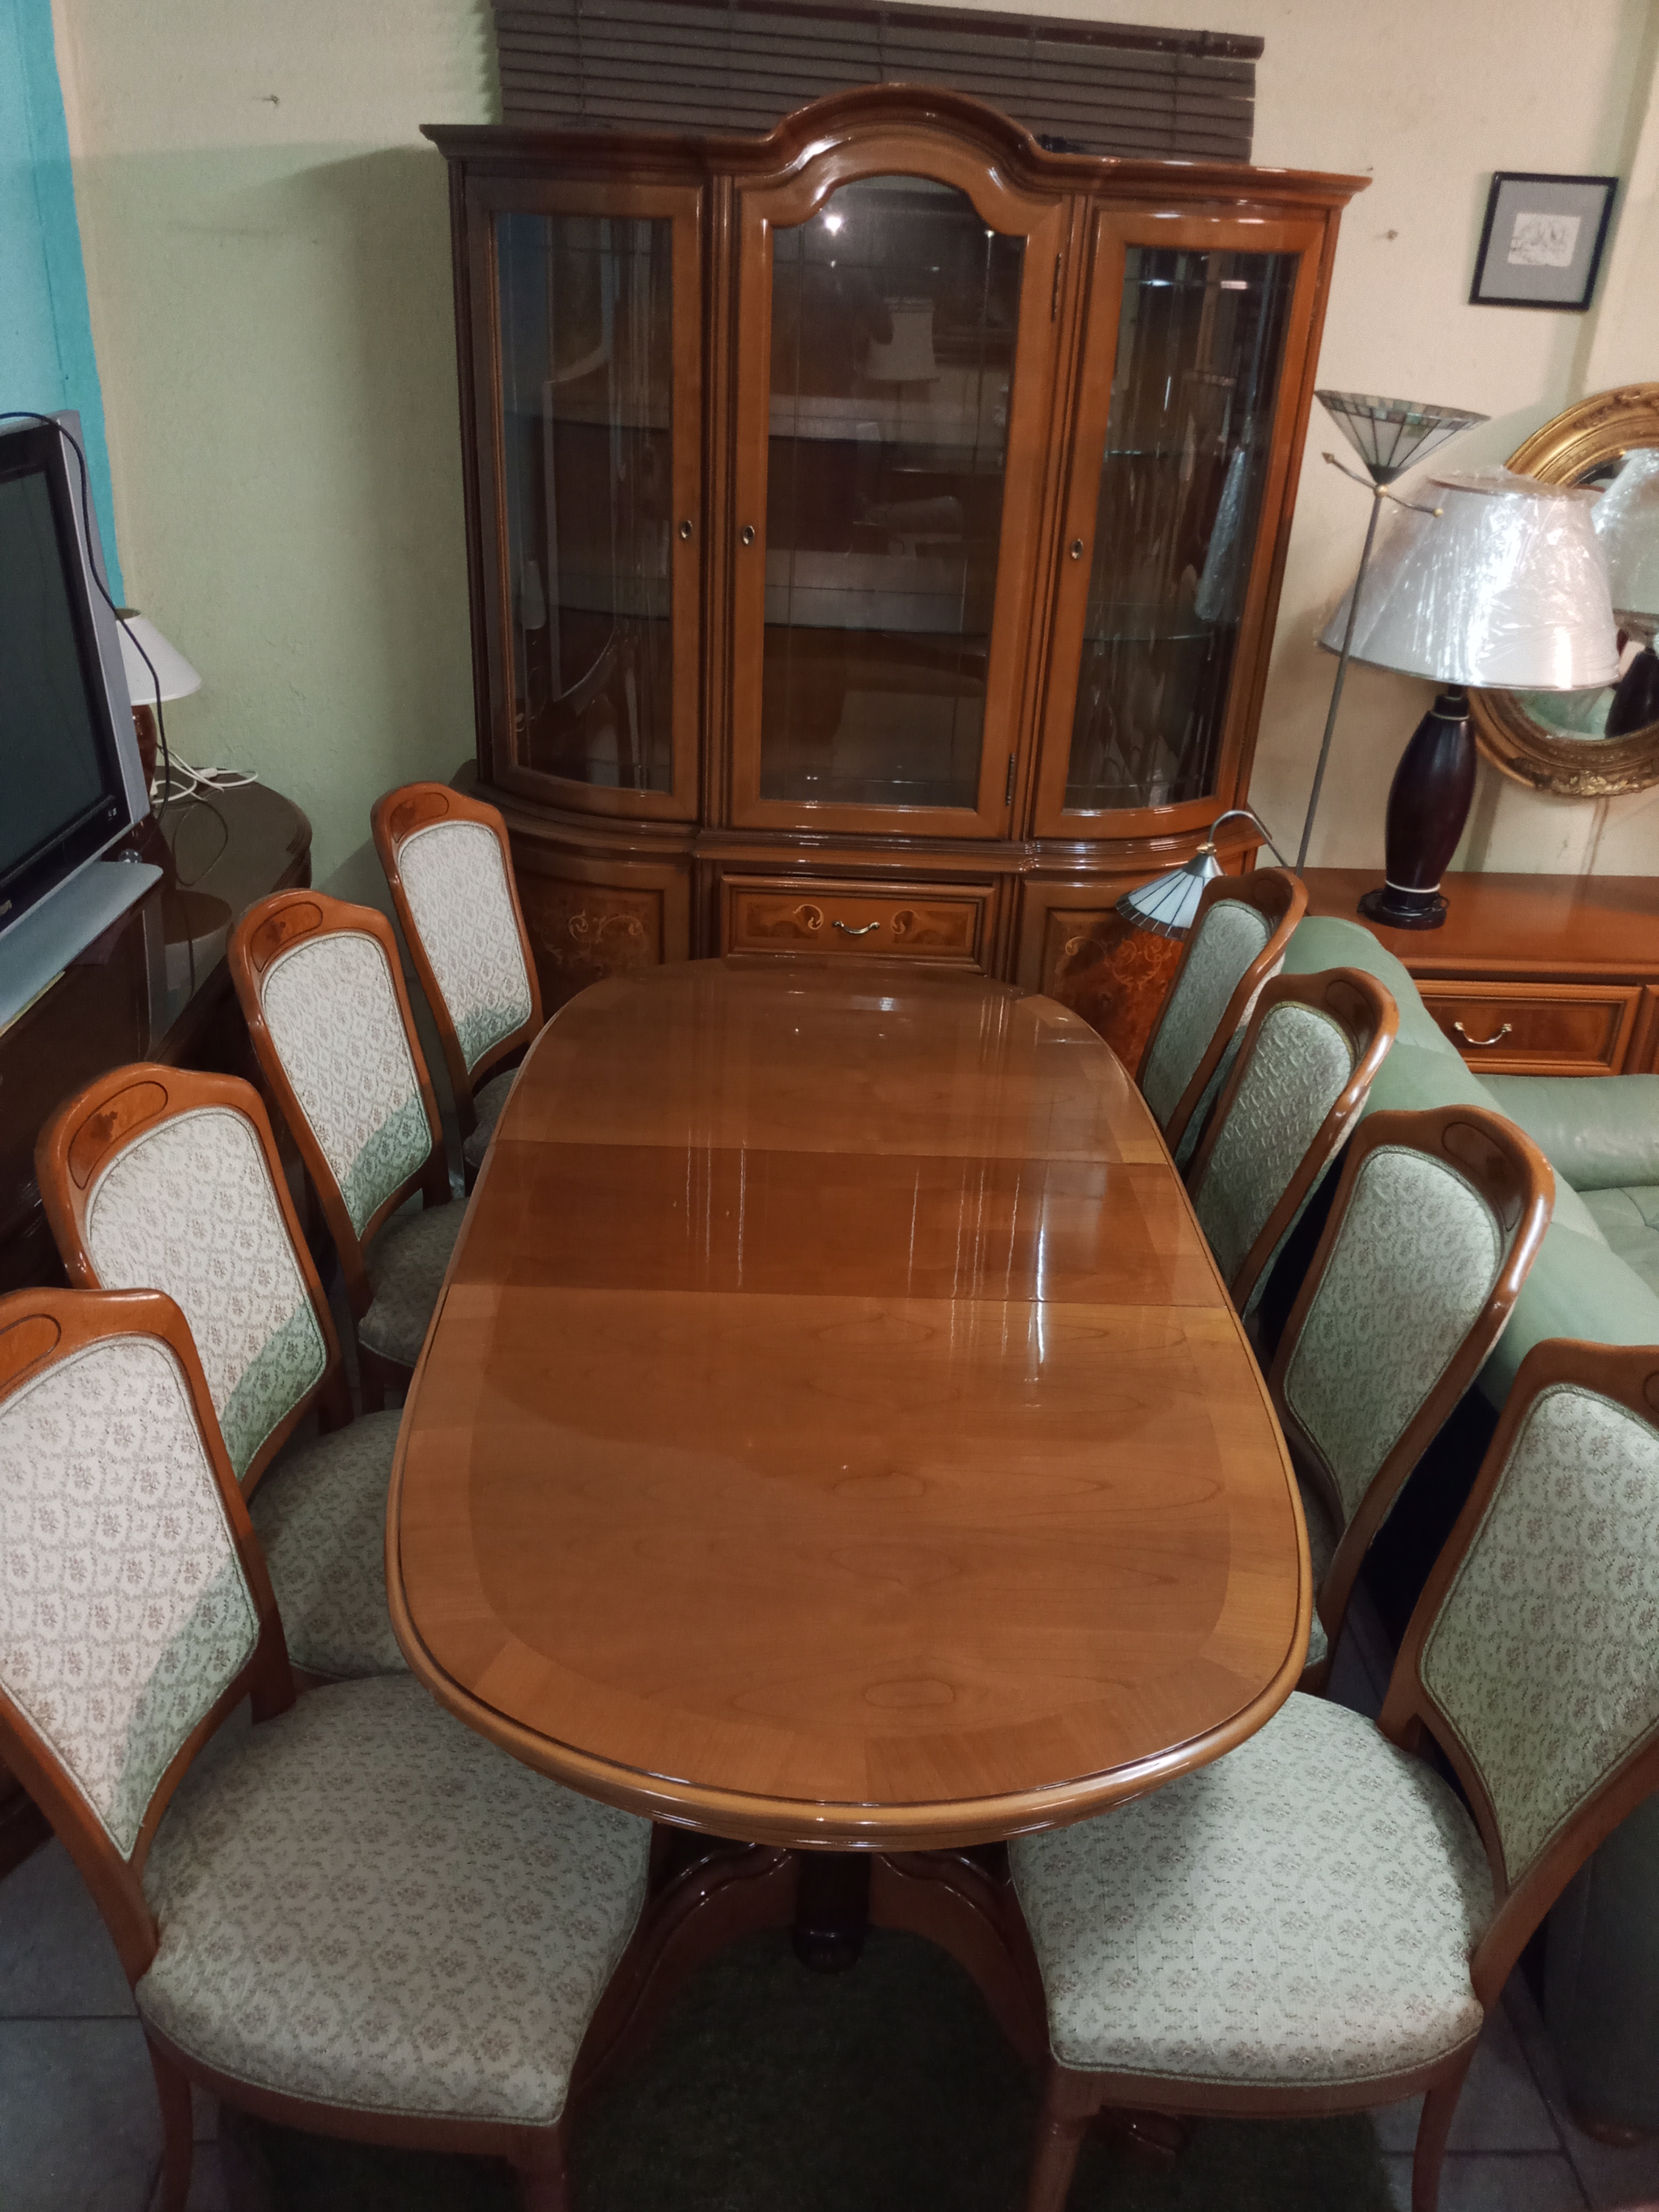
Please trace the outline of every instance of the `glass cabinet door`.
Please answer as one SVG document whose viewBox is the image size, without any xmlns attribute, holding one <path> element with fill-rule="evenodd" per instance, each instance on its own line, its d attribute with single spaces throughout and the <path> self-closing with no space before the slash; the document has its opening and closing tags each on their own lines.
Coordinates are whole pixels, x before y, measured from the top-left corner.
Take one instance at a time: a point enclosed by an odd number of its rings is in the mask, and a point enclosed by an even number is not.
<svg viewBox="0 0 1659 2212">
<path fill-rule="evenodd" d="M 485 327 L 480 401 L 489 408 L 501 572 L 487 582 L 496 781 L 586 811 L 686 817 L 695 813 L 698 678 L 697 629 L 701 551 L 698 194 L 692 189 L 500 186 L 480 214 L 492 312 Z"/>
<path fill-rule="evenodd" d="M 1280 510 L 1296 409 L 1279 406 L 1281 387 L 1297 391 L 1312 310 L 1318 234 L 1306 223 L 1132 222 L 1099 218 L 1085 331 L 1078 428 L 1063 528 L 1036 829 L 1053 834 L 1079 816 L 1119 815 L 1127 832 L 1207 823 L 1226 784 L 1269 631 L 1277 533 L 1261 526 Z"/>
<path fill-rule="evenodd" d="M 1060 241 L 1059 203 L 1034 203 L 988 182 L 982 173 L 971 184 L 902 173 L 852 176 L 804 203 L 798 185 L 746 195 L 742 245 L 734 574 L 734 816 L 739 822 L 993 836 L 1006 830 L 1024 627 L 1052 356 L 1051 308 Z"/>
</svg>

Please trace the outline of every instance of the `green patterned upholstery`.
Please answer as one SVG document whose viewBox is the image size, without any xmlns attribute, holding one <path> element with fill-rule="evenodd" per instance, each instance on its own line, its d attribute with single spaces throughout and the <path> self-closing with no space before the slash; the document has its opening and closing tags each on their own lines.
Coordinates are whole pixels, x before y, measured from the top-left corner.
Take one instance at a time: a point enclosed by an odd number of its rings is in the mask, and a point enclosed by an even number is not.
<svg viewBox="0 0 1659 2212">
<path fill-rule="evenodd" d="M 1449 1164 L 1409 1147 L 1383 1145 L 1367 1155 L 1360 1166 L 1336 1243 L 1285 1373 L 1285 1400 L 1333 1478 L 1346 1520 L 1352 1520 L 1383 1460 L 1435 1386 L 1490 1294 L 1504 1261 L 1504 1237 L 1490 1208 L 1465 1177 Z"/>
<path fill-rule="evenodd" d="M 1233 993 L 1251 962 L 1261 953 L 1271 936 L 1269 920 L 1255 907 L 1236 898 L 1222 897 L 1206 910 L 1179 971 L 1149 1052 L 1140 1087 L 1160 1127 L 1166 1125 L 1213 1036 Z"/>
<path fill-rule="evenodd" d="M 85 1240 L 99 1282 L 107 1288 L 157 1288 L 172 1297 L 185 1313 L 204 1368 L 232 1466 L 240 1478 L 272 1430 L 321 1378 L 327 1361 L 324 1340 L 289 1237 L 262 1146 L 251 1121 L 230 1107 L 191 1109 L 140 1133 L 109 1158 L 91 1185 L 85 1209 Z"/>
<path fill-rule="evenodd" d="M 480 1168 L 519 1071 L 514 1067 L 491 1079 L 475 1095 L 474 1103 L 477 1115 L 477 1126 L 464 1145 L 464 1157 L 470 1166 Z"/>
<path fill-rule="evenodd" d="M 185 1740 L 254 1651 L 258 1623 L 183 1375 L 171 1348 L 150 1337 L 100 1340 L 44 1369 L 0 1407 L 0 1684 L 52 1748 L 119 1853 L 130 1857 L 156 1786 Z"/>
<path fill-rule="evenodd" d="M 1397 1750 L 1358 1714 L 1296 1692 L 1267 1725 L 1227 1756 L 1088 1822 L 1012 1842 L 1009 1859 L 1042 1978 L 1053 2054 L 1066 2067 L 1197 2082 L 1309 2088 L 1378 2080 L 1440 2058 L 1480 2035 L 1484 2016 L 1469 1980 L 1468 1958 L 1492 1911 L 1492 1881 L 1477 1830 L 1452 1790 L 1422 1761 Z"/>
<path fill-rule="evenodd" d="M 1333 1105 L 1353 1074 L 1354 1055 L 1346 1030 L 1330 1014 L 1297 1001 L 1289 1000 L 1271 1008 L 1257 1032 L 1254 1051 L 1194 1196 L 1194 1209 L 1224 1279 L 1231 1282 L 1258 1238 Z"/>
<path fill-rule="evenodd" d="M 334 932 L 292 945 L 275 958 L 261 982 L 261 1005 L 274 1045 L 313 1133 L 337 1183 L 353 1227 L 360 1236 L 379 1206 L 428 1159 L 434 1144 L 386 956 L 377 939 L 365 932 Z"/>
<path fill-rule="evenodd" d="M 650 1824 L 566 1790 L 520 1765 L 447 1714 L 406 1674 L 320 1688 L 186 1778 L 159 1827 L 144 1873 L 144 1891 L 161 1926 L 160 1949 L 134 1991 L 141 2015 L 191 2057 L 245 2084 L 357 2111 L 550 2126 L 562 2112 L 577 2047 L 644 1903 Z"/>
<path fill-rule="evenodd" d="M 1316 1600 L 1333 1563 L 1341 1533 L 1334 1525 L 1328 1510 L 1307 1480 L 1298 1472 L 1297 1480 L 1309 1540 L 1313 1589 Z M 1317 1665 L 1328 1656 L 1329 1641 L 1316 1606 L 1310 1621 L 1308 1665 Z"/>
<path fill-rule="evenodd" d="M 271 1468 L 250 1502 L 250 1517 L 264 1547 L 291 1659 L 298 1666 L 322 1675 L 345 1678 L 403 1670 L 405 1663 L 391 1625 L 386 1591 L 385 1549 L 387 1491 L 401 1417 L 397 1412 L 366 1415 L 310 1443 L 290 1445 Z"/>
<path fill-rule="evenodd" d="M 1491 1796 L 1510 1882 L 1517 1881 L 1577 1806 L 1641 1739 L 1659 1726 L 1659 1433 L 1628 1409 L 1584 1387 L 1559 1382 L 1539 1393 L 1514 1440 L 1503 1474 L 1423 1650 L 1422 1680 L 1463 1742 Z"/>
<path fill-rule="evenodd" d="M 469 1073 L 491 1046 L 530 1019 L 531 994 L 499 841 L 489 828 L 479 823 L 449 818 L 417 830 L 398 848 L 398 867 L 415 926 L 436 977 Z"/>
<path fill-rule="evenodd" d="M 419 1356 L 453 1250 L 466 1214 L 461 1204 L 449 1203 L 433 1208 L 402 1212 L 386 1224 L 364 1256 L 374 1300 L 358 1326 L 359 1341 L 386 1358 L 411 1366 Z"/>
</svg>

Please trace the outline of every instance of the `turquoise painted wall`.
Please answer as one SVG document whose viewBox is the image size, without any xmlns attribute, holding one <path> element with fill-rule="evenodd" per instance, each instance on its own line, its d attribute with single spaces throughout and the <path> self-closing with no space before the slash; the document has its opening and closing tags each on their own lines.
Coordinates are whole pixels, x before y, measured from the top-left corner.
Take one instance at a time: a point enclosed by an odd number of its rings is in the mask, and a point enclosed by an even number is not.
<svg viewBox="0 0 1659 2212">
<path fill-rule="evenodd" d="M 115 546 L 112 485 L 96 359 L 94 349 L 64 106 L 55 56 L 51 0 L 0 0 L 0 410 L 27 409 L 47 412 L 74 406 L 81 414 L 94 503 L 112 592 L 118 601 L 123 590 Z"/>
</svg>

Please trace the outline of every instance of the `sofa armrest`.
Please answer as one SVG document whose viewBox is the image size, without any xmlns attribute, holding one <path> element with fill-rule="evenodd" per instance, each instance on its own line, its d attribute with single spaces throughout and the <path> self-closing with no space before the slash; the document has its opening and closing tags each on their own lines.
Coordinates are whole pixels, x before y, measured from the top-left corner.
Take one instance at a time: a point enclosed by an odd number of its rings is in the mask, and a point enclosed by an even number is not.
<svg viewBox="0 0 1659 2212">
<path fill-rule="evenodd" d="M 1493 1076 L 1481 1078 L 1499 1111 L 1517 1123 L 1544 1152 L 1562 1178 L 1578 1192 L 1659 1183 L 1659 1075 L 1615 1076 L 1607 1078 Z"/>
</svg>

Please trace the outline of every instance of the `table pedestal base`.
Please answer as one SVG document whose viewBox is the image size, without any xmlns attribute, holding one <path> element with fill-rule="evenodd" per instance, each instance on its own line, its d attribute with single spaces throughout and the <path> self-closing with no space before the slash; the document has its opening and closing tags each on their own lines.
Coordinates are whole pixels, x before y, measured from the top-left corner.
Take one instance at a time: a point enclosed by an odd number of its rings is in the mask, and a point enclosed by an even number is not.
<svg viewBox="0 0 1659 2212">
<path fill-rule="evenodd" d="M 791 1932 L 795 1957 L 805 1966 L 823 1974 L 842 1972 L 857 1963 L 869 1923 L 872 1861 L 867 1854 L 804 1851 L 796 1855 L 796 1905 Z"/>
</svg>

